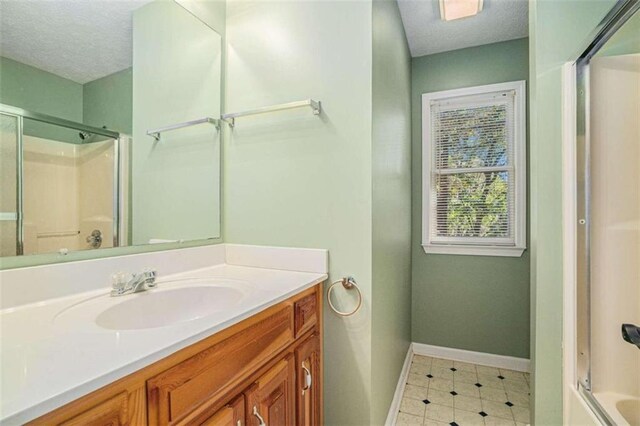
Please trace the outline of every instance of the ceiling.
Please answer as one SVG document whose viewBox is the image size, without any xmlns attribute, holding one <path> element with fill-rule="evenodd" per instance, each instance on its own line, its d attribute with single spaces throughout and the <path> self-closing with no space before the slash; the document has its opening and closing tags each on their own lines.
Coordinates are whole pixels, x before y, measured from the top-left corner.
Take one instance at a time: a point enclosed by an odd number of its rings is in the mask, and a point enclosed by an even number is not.
<svg viewBox="0 0 640 426">
<path fill-rule="evenodd" d="M 447 22 L 440 20 L 439 0 L 398 0 L 399 7 L 412 56 L 415 57 L 453 50 L 521 38 L 528 36 L 528 0 L 484 0 L 483 10 L 476 16 Z"/>
<path fill-rule="evenodd" d="M 82 84 L 103 77 L 131 66 L 132 27 L 131 12 L 152 0 L 36 0 L 28 1 L 0 0 L 0 55 L 44 70 Z M 447 22 L 441 21 L 438 0 L 398 0 L 399 6 L 412 56 L 419 56 L 524 37 L 528 35 L 527 0 L 484 0 L 484 9 L 478 16 Z"/>
<path fill-rule="evenodd" d="M 132 11 L 151 0 L 34 0 L 30 1 L 0 0 L 0 55 L 52 73 L 81 84 L 103 77 L 131 66 L 132 58 Z"/>
</svg>

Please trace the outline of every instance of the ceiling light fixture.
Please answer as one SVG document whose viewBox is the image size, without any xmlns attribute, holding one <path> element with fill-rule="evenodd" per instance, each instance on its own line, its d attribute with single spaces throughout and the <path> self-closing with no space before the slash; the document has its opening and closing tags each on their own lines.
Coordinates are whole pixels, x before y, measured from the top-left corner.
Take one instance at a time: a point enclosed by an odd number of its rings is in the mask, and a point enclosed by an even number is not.
<svg viewBox="0 0 640 426">
<path fill-rule="evenodd" d="M 483 0 L 439 0 L 440 6 L 440 11 L 441 19 L 445 21 L 449 21 L 463 18 L 473 16 L 482 11 L 483 5 Z"/>
</svg>

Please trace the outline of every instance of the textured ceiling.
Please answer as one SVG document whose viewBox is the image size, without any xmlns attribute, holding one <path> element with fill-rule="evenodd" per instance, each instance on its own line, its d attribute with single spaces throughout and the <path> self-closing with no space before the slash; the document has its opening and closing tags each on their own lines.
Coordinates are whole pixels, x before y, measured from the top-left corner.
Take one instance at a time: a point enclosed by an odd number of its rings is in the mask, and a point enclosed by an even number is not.
<svg viewBox="0 0 640 426">
<path fill-rule="evenodd" d="M 151 0 L 0 0 L 0 55 L 33 66 L 82 84 L 131 66 L 132 56 L 132 11 Z"/>
<path fill-rule="evenodd" d="M 526 37 L 528 36 L 528 0 L 484 0 L 483 10 L 477 16 L 447 22 L 440 20 L 439 0 L 398 0 L 400 10 L 412 56 L 416 57 L 436 53 L 497 42 Z"/>
</svg>

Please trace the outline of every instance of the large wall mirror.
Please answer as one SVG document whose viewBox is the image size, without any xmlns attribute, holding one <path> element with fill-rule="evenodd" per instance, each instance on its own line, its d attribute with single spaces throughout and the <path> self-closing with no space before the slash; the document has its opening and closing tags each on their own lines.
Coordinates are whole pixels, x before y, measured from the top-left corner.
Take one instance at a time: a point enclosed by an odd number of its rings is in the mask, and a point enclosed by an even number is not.
<svg viewBox="0 0 640 426">
<path fill-rule="evenodd" d="M 188 5 L 172 0 L 70 1 L 4 1 L 0 1 L 0 251 L 1 257 L 102 249 L 125 246 L 218 238 L 220 234 L 220 112 L 222 40 L 217 31 L 187 9 Z"/>
</svg>

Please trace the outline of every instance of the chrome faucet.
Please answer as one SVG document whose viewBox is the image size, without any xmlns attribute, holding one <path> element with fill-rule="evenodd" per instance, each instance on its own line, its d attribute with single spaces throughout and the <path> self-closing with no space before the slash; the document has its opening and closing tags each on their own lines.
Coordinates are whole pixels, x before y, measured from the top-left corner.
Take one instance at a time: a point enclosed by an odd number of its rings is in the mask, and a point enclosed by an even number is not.
<svg viewBox="0 0 640 426">
<path fill-rule="evenodd" d="M 110 294 L 113 297 L 145 291 L 157 287 L 156 281 L 157 271 L 149 269 L 147 269 L 140 273 L 133 274 L 121 273 L 123 272 L 117 273 L 112 276 L 112 290 Z"/>
</svg>

